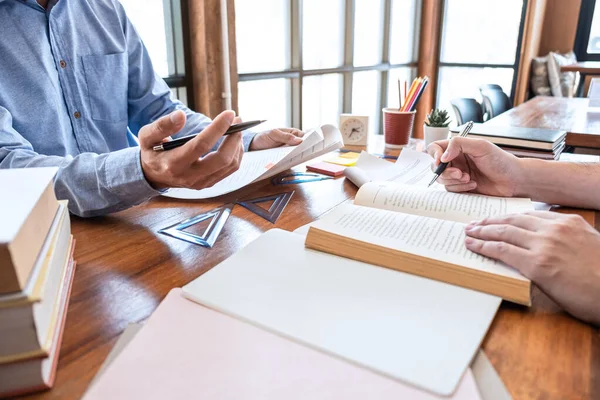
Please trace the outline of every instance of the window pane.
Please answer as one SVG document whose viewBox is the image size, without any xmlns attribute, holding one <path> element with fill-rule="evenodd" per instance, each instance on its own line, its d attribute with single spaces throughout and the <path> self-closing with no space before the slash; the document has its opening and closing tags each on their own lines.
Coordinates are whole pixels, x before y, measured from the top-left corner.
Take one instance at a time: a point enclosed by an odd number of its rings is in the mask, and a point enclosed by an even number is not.
<svg viewBox="0 0 600 400">
<path fill-rule="evenodd" d="M 172 98 L 180 101 L 185 105 L 187 106 L 187 89 L 184 87 L 179 87 L 177 88 L 171 88 L 171 90 Z"/>
<path fill-rule="evenodd" d="M 452 117 L 453 121 L 452 126 L 456 126 L 454 113 L 450 104 L 451 99 L 460 97 L 473 98 L 481 103 L 482 99 L 478 87 L 483 84 L 492 83 L 499 84 L 507 95 L 510 96 L 514 70 L 511 68 L 475 68 L 453 67 L 441 67 L 439 72 L 438 89 L 438 107 L 448 110 Z"/>
<path fill-rule="evenodd" d="M 446 3 L 441 52 L 441 62 L 499 64 L 514 64 L 517 50 L 519 30 L 523 5 L 523 0 L 447 0 Z"/>
<path fill-rule="evenodd" d="M 345 0 L 330 0 L 326 1 L 318 0 L 303 0 L 303 45 L 303 69 L 317 69 L 338 67 L 343 64 L 344 32 Z"/>
<path fill-rule="evenodd" d="M 129 18 L 135 27 L 143 41 L 147 49 L 153 64 L 154 70 L 162 77 L 166 77 L 170 75 L 168 58 L 167 53 L 167 44 L 165 24 L 165 15 L 163 7 L 163 0 L 148 0 L 144 1 L 134 0 L 120 0 Z M 170 47 L 173 44 L 169 43 Z"/>
<path fill-rule="evenodd" d="M 379 134 L 379 119 L 382 111 L 379 106 L 380 86 L 380 71 L 365 71 L 354 73 L 353 77 L 352 104 L 352 114 L 365 115 L 370 116 L 369 127 L 369 134 Z"/>
<path fill-rule="evenodd" d="M 340 114 L 342 110 L 341 104 L 342 78 L 342 74 L 325 74 L 327 75 L 308 76 L 303 79 L 303 96 L 302 101 L 303 105 L 302 112 L 302 129 L 307 129 L 329 123 L 337 126 Z"/>
<path fill-rule="evenodd" d="M 587 52 L 591 54 L 596 54 L 600 53 L 600 3 L 597 3 L 594 9 L 593 18 L 590 33 L 588 45 Z"/>
<path fill-rule="evenodd" d="M 399 108 L 398 79 L 407 81 L 407 87 L 411 87 L 410 86 L 413 80 L 416 76 L 416 68 L 400 68 L 396 69 L 389 70 L 387 101 L 386 107 Z"/>
<path fill-rule="evenodd" d="M 417 54 L 419 33 L 416 31 L 420 25 L 416 22 L 420 20 L 420 2 L 417 0 L 393 0 L 392 5 L 390 35 L 390 60 L 391 64 L 409 63 L 417 60 Z"/>
<path fill-rule="evenodd" d="M 263 119 L 268 121 L 262 125 L 261 124 L 260 129 L 279 127 L 287 127 L 291 126 L 291 111 L 290 104 L 291 96 L 290 91 L 291 85 L 289 79 L 272 79 L 268 80 L 263 80 L 239 82 L 238 87 L 238 98 L 239 114 L 244 121 L 256 120 Z"/>
<path fill-rule="evenodd" d="M 289 58 L 290 30 L 289 26 L 290 18 L 289 1 L 273 0 L 235 0 L 237 53 L 238 71 L 242 73 L 257 72 L 280 71 L 289 67 Z"/>
<path fill-rule="evenodd" d="M 362 66 L 375 65 L 381 63 L 383 32 L 383 0 L 355 0 L 355 19 L 354 42 L 354 66 Z"/>
</svg>

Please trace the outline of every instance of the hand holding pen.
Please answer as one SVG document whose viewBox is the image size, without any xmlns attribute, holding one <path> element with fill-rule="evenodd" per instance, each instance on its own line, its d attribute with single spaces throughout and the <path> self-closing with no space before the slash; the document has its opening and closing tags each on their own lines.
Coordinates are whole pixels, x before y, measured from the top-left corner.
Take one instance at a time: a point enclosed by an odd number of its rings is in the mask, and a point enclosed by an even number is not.
<svg viewBox="0 0 600 400">
<path fill-rule="evenodd" d="M 434 173 L 434 176 L 430 183 L 429 183 L 428 187 L 432 186 L 437 180 L 441 174 L 445 171 L 449 164 L 449 162 L 441 162 L 438 166 Z M 470 121 L 464 126 L 464 128 L 463 129 L 458 136 L 459 137 L 466 137 L 473 127 L 474 122 Z"/>
</svg>

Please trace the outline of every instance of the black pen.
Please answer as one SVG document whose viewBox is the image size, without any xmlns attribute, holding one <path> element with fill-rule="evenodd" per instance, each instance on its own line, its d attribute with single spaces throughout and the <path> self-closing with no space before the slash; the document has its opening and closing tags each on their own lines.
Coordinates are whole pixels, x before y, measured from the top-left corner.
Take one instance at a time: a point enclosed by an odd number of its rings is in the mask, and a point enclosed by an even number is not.
<svg viewBox="0 0 600 400">
<path fill-rule="evenodd" d="M 434 173 L 434 176 L 428 186 L 429 187 L 434 183 L 445 170 L 450 162 L 443 162 L 438 165 L 438 166 Z M 457 136 L 460 137 L 466 137 L 471 130 L 473 126 L 473 121 L 469 121 L 465 126 L 462 132 Z"/>
<path fill-rule="evenodd" d="M 198 135 L 196 133 L 195 135 L 191 135 L 180 138 L 157 145 L 153 147 L 153 151 L 165 151 L 173 149 L 181 146 L 194 138 Z M 224 136 L 249 129 L 265 122 L 265 120 L 255 120 L 231 125 L 227 131 L 222 135 Z"/>
</svg>

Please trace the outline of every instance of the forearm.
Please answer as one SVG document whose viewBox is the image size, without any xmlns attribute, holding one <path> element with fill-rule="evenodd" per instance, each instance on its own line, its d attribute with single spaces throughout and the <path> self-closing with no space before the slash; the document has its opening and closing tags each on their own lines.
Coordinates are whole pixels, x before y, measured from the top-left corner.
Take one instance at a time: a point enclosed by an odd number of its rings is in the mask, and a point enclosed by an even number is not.
<svg viewBox="0 0 600 400">
<path fill-rule="evenodd" d="M 122 210 L 141 203 L 158 194 L 146 181 L 141 168 L 139 148 L 130 148 L 106 154 L 83 153 L 75 157 L 64 157 L 40 155 L 29 149 L 14 149 L 0 148 L 0 168 L 23 168 L 57 166 L 59 170 L 55 179 L 55 191 L 58 199 L 69 199 L 69 211 L 77 216 L 88 217 L 102 215 Z"/>
<path fill-rule="evenodd" d="M 516 178 L 517 184 L 516 196 L 523 197 L 528 197 L 533 200 L 553 204 L 583 208 L 600 209 L 600 163 L 582 163 L 547 161 L 532 159 L 520 159 L 522 175 Z"/>
</svg>

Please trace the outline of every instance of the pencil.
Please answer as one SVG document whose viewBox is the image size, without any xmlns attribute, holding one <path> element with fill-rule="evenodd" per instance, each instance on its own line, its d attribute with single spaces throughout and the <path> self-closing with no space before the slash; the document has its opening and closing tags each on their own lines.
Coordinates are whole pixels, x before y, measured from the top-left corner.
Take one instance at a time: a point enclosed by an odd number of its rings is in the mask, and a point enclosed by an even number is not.
<svg viewBox="0 0 600 400">
<path fill-rule="evenodd" d="M 402 109 L 403 105 L 403 99 L 402 86 L 400 78 L 398 78 L 398 82 L 399 100 L 399 111 Z"/>
<path fill-rule="evenodd" d="M 428 84 L 429 80 L 430 79 L 426 76 L 423 80 L 421 85 L 418 89 L 411 104 L 409 106 L 408 111 L 414 111 L 419 100 L 424 91 Z"/>
<path fill-rule="evenodd" d="M 421 77 L 417 77 L 413 82 L 409 91 L 409 93 L 406 98 L 403 109 L 401 111 L 405 112 L 408 111 L 408 105 L 410 104 L 413 97 L 415 93 L 421 82 Z"/>
</svg>

